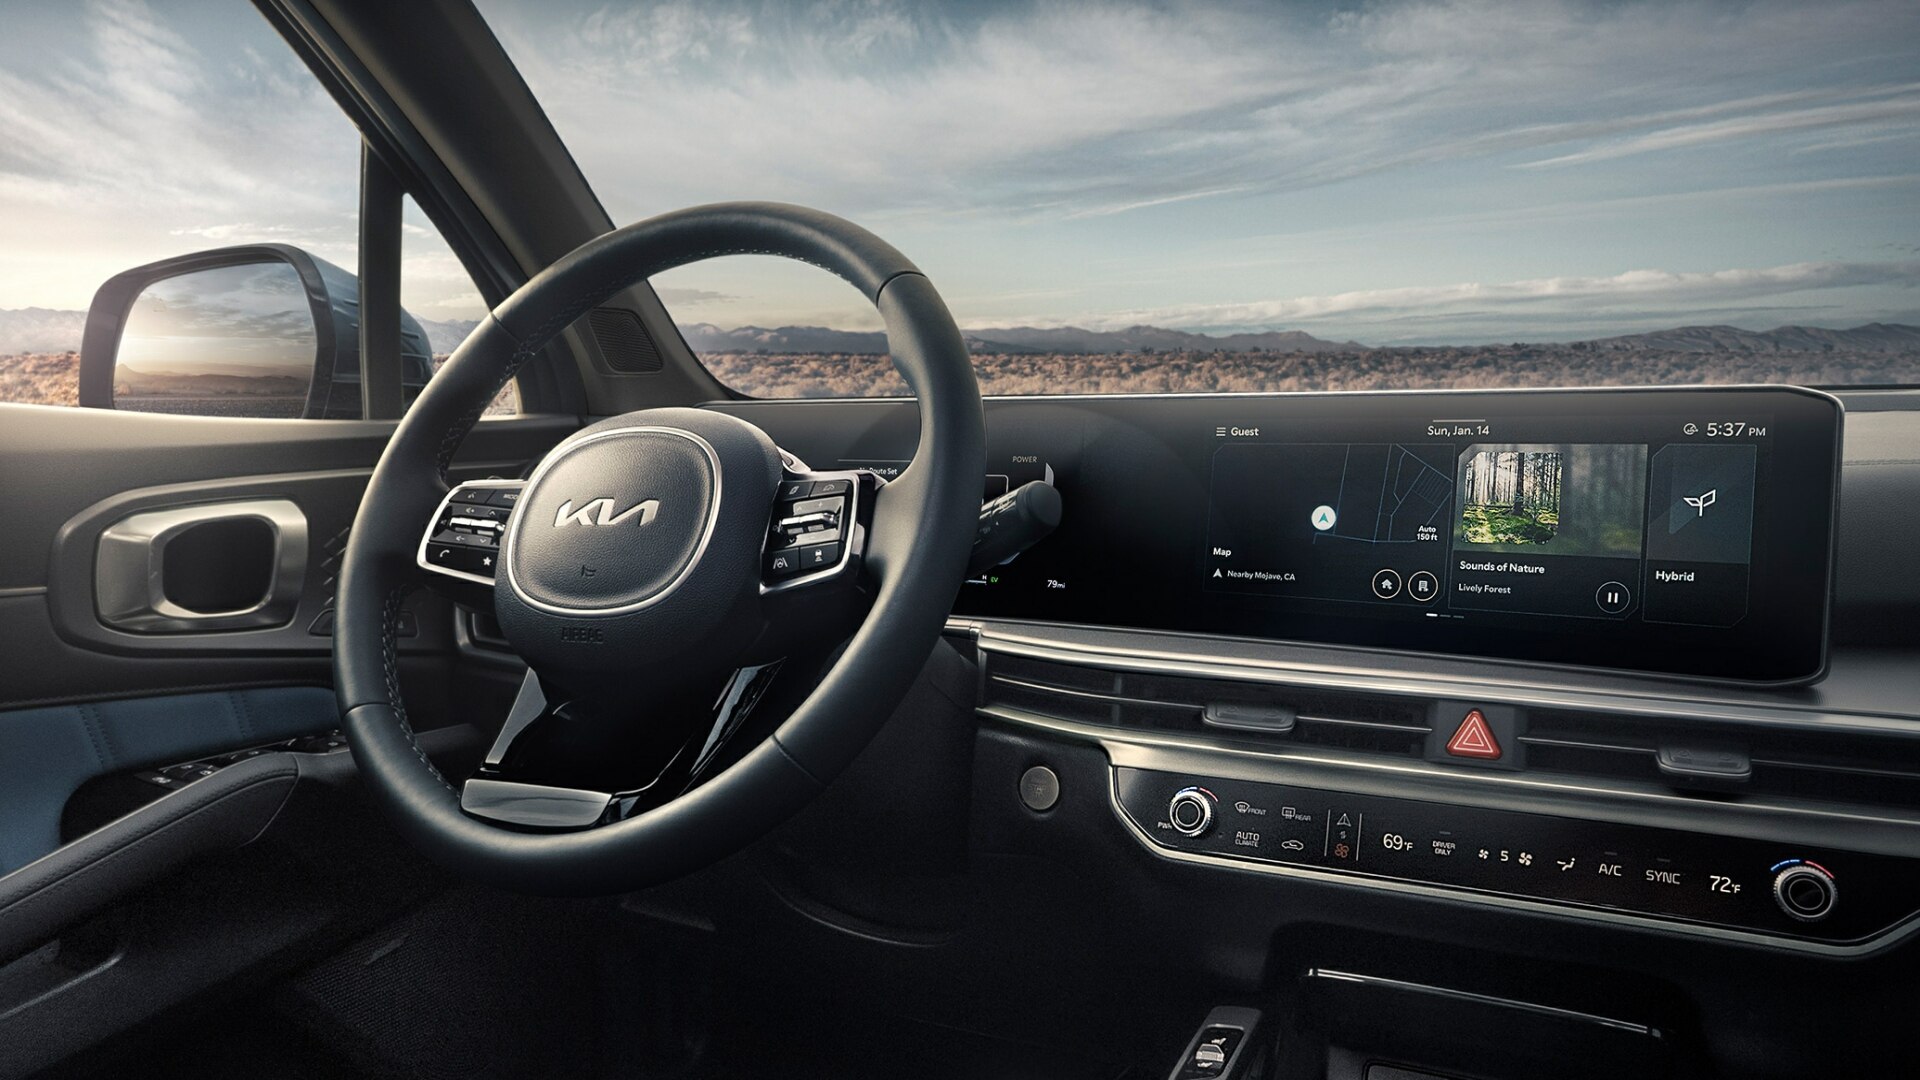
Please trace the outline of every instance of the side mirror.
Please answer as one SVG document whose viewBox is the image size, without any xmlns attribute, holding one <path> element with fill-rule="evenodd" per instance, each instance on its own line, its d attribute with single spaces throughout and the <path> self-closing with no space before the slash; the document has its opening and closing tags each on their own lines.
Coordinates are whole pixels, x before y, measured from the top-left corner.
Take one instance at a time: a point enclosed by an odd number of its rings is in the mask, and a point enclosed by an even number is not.
<svg viewBox="0 0 1920 1080">
<path fill-rule="evenodd" d="M 79 397 L 81 406 L 208 416 L 353 419 L 361 416 L 358 282 L 354 274 L 288 245 L 264 244 L 215 249 L 156 262 L 118 274 L 99 287 L 88 313 L 81 351 Z M 433 364 L 429 342 L 416 320 L 402 313 L 402 357 L 405 398 L 410 401 L 431 376 Z"/>
</svg>

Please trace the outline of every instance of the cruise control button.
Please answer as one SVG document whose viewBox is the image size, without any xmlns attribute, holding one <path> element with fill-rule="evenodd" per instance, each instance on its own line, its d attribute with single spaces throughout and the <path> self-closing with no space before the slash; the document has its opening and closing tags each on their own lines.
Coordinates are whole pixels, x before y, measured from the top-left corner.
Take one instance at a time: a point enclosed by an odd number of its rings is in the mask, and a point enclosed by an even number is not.
<svg viewBox="0 0 1920 1080">
<path fill-rule="evenodd" d="M 799 545 L 815 545 L 838 541 L 842 535 L 838 529 L 824 526 L 820 529 L 796 534 L 790 538 Z"/>
<path fill-rule="evenodd" d="M 1376 595 L 1383 599 L 1396 599 L 1400 596 L 1402 588 L 1402 580 L 1400 575 L 1392 569 L 1381 569 L 1375 573 L 1372 579 L 1372 588 Z"/>
<path fill-rule="evenodd" d="M 833 567 L 840 561 L 842 548 L 838 542 L 828 544 L 816 544 L 799 549 L 803 566 L 807 571 Z"/>
<path fill-rule="evenodd" d="M 842 496 L 850 493 L 852 489 L 852 481 L 845 479 L 816 481 L 812 488 L 811 495 L 815 497 L 832 496 Z"/>
<path fill-rule="evenodd" d="M 813 492 L 814 482 L 805 480 L 789 480 L 781 483 L 778 488 L 777 499 L 785 501 L 806 498 Z"/>
<path fill-rule="evenodd" d="M 839 496 L 820 498 L 814 498 L 796 503 L 792 508 L 792 515 L 803 515 L 819 513 L 836 513 L 843 509 L 844 502 Z"/>
<path fill-rule="evenodd" d="M 802 571 L 802 556 L 799 549 L 787 549 L 769 553 L 765 558 L 765 573 L 767 577 L 774 578 L 790 577 Z"/>
<path fill-rule="evenodd" d="M 493 533 L 470 532 L 451 529 L 446 529 L 435 534 L 431 541 L 436 544 L 468 548 L 485 548 L 492 549 L 498 545 Z"/>
<path fill-rule="evenodd" d="M 511 512 L 509 508 L 500 506 L 472 504 L 462 504 L 451 508 L 452 517 L 489 522 L 506 522 Z"/>
</svg>

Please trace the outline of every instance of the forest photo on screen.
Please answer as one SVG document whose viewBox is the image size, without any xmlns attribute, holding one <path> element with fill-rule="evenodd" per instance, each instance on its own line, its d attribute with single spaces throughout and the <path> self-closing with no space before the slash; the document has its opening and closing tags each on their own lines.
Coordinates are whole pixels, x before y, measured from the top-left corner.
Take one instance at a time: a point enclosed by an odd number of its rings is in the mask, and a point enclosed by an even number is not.
<svg viewBox="0 0 1920 1080">
<path fill-rule="evenodd" d="M 1455 542 L 1483 551 L 1502 551 L 1516 554 L 1638 557 L 1641 551 L 1645 513 L 1647 448 L 1640 444 L 1476 444 L 1461 452 L 1456 480 Z"/>
<path fill-rule="evenodd" d="M 1469 543 L 1542 543 L 1552 540 L 1559 529 L 1562 470 L 1559 452 L 1519 450 L 1500 451 L 1484 450 L 1467 459 L 1463 474 L 1462 527 Z"/>
</svg>

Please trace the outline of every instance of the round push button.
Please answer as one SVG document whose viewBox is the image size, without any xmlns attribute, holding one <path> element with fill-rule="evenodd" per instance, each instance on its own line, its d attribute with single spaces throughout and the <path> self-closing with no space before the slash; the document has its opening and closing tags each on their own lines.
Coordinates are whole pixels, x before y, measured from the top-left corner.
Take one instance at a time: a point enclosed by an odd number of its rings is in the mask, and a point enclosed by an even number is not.
<svg viewBox="0 0 1920 1080">
<path fill-rule="evenodd" d="M 1188 787 L 1176 793 L 1170 802 L 1167 813 L 1169 822 L 1175 831 L 1190 837 L 1197 837 L 1207 832 L 1213 824 L 1215 813 L 1215 799 L 1209 791 L 1196 787 Z"/>
<path fill-rule="evenodd" d="M 1037 765 L 1027 769 L 1019 781 L 1019 794 L 1022 802 L 1030 811 L 1045 812 L 1057 804 L 1060 793 L 1060 782 L 1056 772 L 1045 766 Z"/>
</svg>

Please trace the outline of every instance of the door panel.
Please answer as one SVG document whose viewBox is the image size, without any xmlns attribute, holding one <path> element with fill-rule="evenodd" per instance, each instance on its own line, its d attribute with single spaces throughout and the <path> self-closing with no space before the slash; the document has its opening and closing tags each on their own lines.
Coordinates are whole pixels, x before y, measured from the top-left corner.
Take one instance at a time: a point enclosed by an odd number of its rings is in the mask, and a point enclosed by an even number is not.
<svg viewBox="0 0 1920 1080">
<path fill-rule="evenodd" d="M 363 926 L 421 888 L 424 869 L 366 821 L 348 755 L 292 751 L 240 760 L 172 789 L 128 775 L 335 728 L 327 624 L 339 553 L 392 423 L 211 418 L 0 404 L 0 492 L 4 492 L 6 540 L 0 546 L 0 1024 L 6 1045 L 37 1048 L 23 1058 L 0 1053 L 0 1077 L 34 1069 L 282 954 L 293 942 Z M 104 531 L 133 514 L 261 500 L 289 503 L 306 528 L 281 530 L 281 539 L 305 548 L 277 565 L 298 568 L 288 616 L 274 625 L 146 632 L 103 622 L 95 572 Z M 482 745 L 474 728 L 448 722 L 491 711 L 474 703 L 500 691 L 481 677 L 453 678 L 457 649 L 451 605 L 426 589 L 409 602 L 416 632 L 403 640 L 400 677 L 426 749 L 453 769 Z M 460 478 L 516 475 L 579 424 L 571 416 L 530 416 L 482 423 L 467 438 L 452 471 Z M 236 601 L 243 589 L 220 589 L 224 558 L 242 575 L 244 544 L 211 542 L 192 561 L 211 605 Z M 205 925 L 193 883 L 227 882 L 221 905 L 259 903 L 257 918 Z M 328 886 L 352 866 L 354 890 Z M 181 956 L 191 957 L 198 975 L 183 978 Z"/>
<path fill-rule="evenodd" d="M 4 463 L 7 542 L 0 545 L 0 640 L 8 643 L 7 676 L 0 683 L 0 709 L 251 686 L 328 683 L 330 639 L 315 623 L 328 608 L 339 554 L 367 479 L 393 425 L 386 423 L 215 419 L 0 404 L 0 463 Z M 289 499 L 308 522 L 305 576 L 292 619 L 277 627 L 198 633 L 141 634 L 107 627 L 99 617 L 94 577 L 100 533 L 127 515 L 151 509 L 257 498 Z M 479 424 L 464 444 L 453 471 L 462 478 L 513 474 L 579 425 L 573 417 L 526 417 Z M 419 632 L 402 649 L 411 658 L 446 656 L 452 650 L 451 617 L 445 602 L 423 590 L 409 605 Z"/>
<path fill-rule="evenodd" d="M 330 612 L 338 559 L 369 476 L 391 430 L 391 423 L 238 420 L 0 404 L 0 463 L 4 463 L 7 542 L 0 545 L 0 642 L 5 642 L 0 704 L 0 874 L 10 873 L 57 848 L 62 810 L 82 784 L 93 777 L 163 765 L 330 729 L 336 725 L 330 683 Z M 306 524 L 303 530 L 282 530 L 282 546 L 300 544 L 283 565 L 299 568 L 287 617 L 275 626 L 150 633 L 106 624 L 95 573 L 104 531 L 135 514 L 264 500 L 290 505 Z M 409 602 L 412 631 L 403 638 L 402 679 L 419 686 L 416 725 L 432 728 L 444 714 L 455 643 L 451 605 L 422 589 Z M 460 476 L 515 475 L 578 424 L 572 417 L 528 417 L 478 424 L 453 469 Z M 242 553 L 214 548 L 195 573 L 218 578 L 221 559 Z"/>
</svg>

